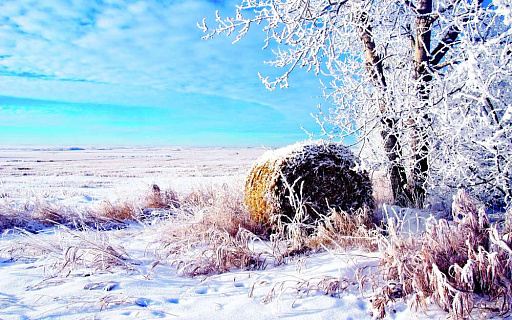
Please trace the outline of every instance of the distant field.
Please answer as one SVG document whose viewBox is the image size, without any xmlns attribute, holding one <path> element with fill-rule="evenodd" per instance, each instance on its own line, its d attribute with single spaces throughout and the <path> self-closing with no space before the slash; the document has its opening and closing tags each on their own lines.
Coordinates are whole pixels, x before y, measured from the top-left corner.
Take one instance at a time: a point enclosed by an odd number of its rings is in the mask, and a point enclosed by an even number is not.
<svg viewBox="0 0 512 320">
<path fill-rule="evenodd" d="M 242 179 L 254 160 L 266 150 L 262 148 L 180 148 L 82 149 L 78 148 L 62 149 L 5 149 L 0 149 L 0 196 L 5 199 L 25 199 L 29 198 L 67 200 L 74 197 L 81 197 L 89 200 L 129 198 L 148 191 L 152 184 L 157 184 L 163 189 L 172 186 L 176 188 L 187 188 L 191 186 L 208 183 L 223 183 Z"/>
</svg>

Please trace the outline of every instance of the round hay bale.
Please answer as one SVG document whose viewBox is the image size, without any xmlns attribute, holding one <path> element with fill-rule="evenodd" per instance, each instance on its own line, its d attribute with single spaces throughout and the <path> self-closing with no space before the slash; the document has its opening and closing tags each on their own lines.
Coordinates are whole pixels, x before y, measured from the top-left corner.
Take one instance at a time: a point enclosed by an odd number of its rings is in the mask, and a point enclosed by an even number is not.
<svg viewBox="0 0 512 320">
<path fill-rule="evenodd" d="M 268 151 L 256 160 L 246 179 L 244 194 L 244 199 L 252 219 L 260 224 L 269 224 L 273 216 L 278 215 L 288 221 L 293 221 L 297 211 L 297 207 L 301 207 L 305 215 L 305 222 L 315 223 L 321 215 L 327 214 L 331 208 L 351 212 L 364 207 L 373 208 L 374 203 L 371 182 L 366 172 L 359 169 L 359 161 L 348 148 L 340 144 L 321 140 L 298 143 L 284 148 Z M 293 204 L 292 197 L 300 202 Z"/>
</svg>

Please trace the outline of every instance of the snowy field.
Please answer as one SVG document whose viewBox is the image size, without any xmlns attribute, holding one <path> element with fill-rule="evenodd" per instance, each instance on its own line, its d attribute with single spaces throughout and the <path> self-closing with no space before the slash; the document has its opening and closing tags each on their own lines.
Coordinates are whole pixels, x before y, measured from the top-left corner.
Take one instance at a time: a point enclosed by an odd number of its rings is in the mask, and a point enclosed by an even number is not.
<svg viewBox="0 0 512 320">
<path fill-rule="evenodd" d="M 263 148 L 246 148 L 240 149 L 218 148 L 153 148 L 119 149 L 95 149 L 75 150 L 80 148 L 59 149 L 55 148 L 38 148 L 16 149 L 2 148 L 0 152 L 0 192 L 4 198 L 18 199 L 37 198 L 52 198 L 69 202 L 71 198 L 82 201 L 108 198 L 109 200 L 129 198 L 149 190 L 152 184 L 156 184 L 163 188 L 171 187 L 186 188 L 203 184 L 219 184 L 241 180 L 255 159 L 265 151 Z"/>
<path fill-rule="evenodd" d="M 161 319 L 371 319 L 371 279 L 365 280 L 365 270 L 370 270 L 378 264 L 377 253 L 335 250 L 303 256 L 290 257 L 285 264 L 276 266 L 266 241 L 250 240 L 250 246 L 266 258 L 264 266 L 255 270 L 233 270 L 226 273 L 191 277 L 181 274 L 182 266 L 167 259 L 162 253 L 162 239 L 165 235 L 166 224 L 180 223 L 173 221 L 158 221 L 151 223 L 132 222 L 128 227 L 119 230 L 99 231 L 91 229 L 79 231 L 61 227 L 49 227 L 37 233 L 30 233 L 18 230 L 5 231 L 0 241 L 0 319 Z M 85 150 L 25 150 L 3 149 L 0 155 L 0 176 L 3 208 L 14 202 L 47 201 L 79 209 L 94 206 L 108 197 L 111 201 L 135 198 L 147 193 L 154 183 L 162 188 L 189 189 L 198 185 L 213 184 L 219 185 L 240 183 L 254 160 L 263 153 L 265 149 L 140 149 Z M 390 319 L 443 319 L 445 314 L 437 310 L 421 313 L 410 312 L 404 303 L 399 301 L 390 308 Z"/>
</svg>

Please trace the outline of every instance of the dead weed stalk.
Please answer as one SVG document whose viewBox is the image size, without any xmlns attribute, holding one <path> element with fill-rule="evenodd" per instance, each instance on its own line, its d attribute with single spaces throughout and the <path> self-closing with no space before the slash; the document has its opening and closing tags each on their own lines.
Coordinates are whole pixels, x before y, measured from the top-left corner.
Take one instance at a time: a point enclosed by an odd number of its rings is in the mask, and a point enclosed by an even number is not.
<svg viewBox="0 0 512 320">
<path fill-rule="evenodd" d="M 495 226 L 490 226 L 483 208 L 464 191 L 459 191 L 454 200 L 453 211 L 454 223 L 442 219 L 429 221 L 426 231 L 420 234 L 406 236 L 398 234 L 393 220 L 388 222 L 389 237 L 382 237 L 381 248 L 383 254 L 381 269 L 384 279 L 394 283 L 393 288 L 384 288 L 376 294 L 372 303 L 377 315 L 380 319 L 386 315 L 386 305 L 397 298 L 406 297 L 411 307 L 424 309 L 430 301 L 445 310 L 453 319 L 464 319 L 469 318 L 476 307 L 480 313 L 496 313 L 500 315 L 506 314 L 511 310 L 512 296 L 512 245 L 510 233 L 499 232 Z M 486 304 L 479 303 L 478 297 L 486 297 Z"/>
<path fill-rule="evenodd" d="M 40 260 L 44 268 L 44 274 L 46 278 L 65 277 L 77 272 L 86 272 L 87 274 L 99 272 L 107 272 L 114 269 L 119 268 L 131 271 L 138 271 L 137 264 L 125 251 L 121 245 L 114 243 L 105 232 L 93 230 L 81 231 L 72 230 L 61 226 L 54 234 L 46 235 L 37 235 L 27 232 L 23 232 L 23 238 L 10 242 L 0 247 L 0 254 L 13 261 L 27 259 L 36 259 Z"/>
<path fill-rule="evenodd" d="M 251 247 L 251 243 L 261 240 L 257 235 L 262 233 L 262 228 L 251 220 L 242 199 L 241 189 L 223 185 L 216 187 L 212 186 L 200 189 L 196 189 L 185 195 L 176 194 L 174 205 L 175 214 L 174 219 L 160 225 L 157 232 L 162 235 L 157 241 L 157 253 L 165 258 L 178 268 L 180 274 L 191 276 L 215 274 L 229 271 L 233 269 L 262 269 L 265 265 L 265 259 Z"/>
<path fill-rule="evenodd" d="M 376 251 L 378 248 L 378 238 L 379 234 L 372 214 L 365 208 L 352 213 L 332 211 L 325 217 L 315 232 L 308 241 L 308 246 L 315 248 L 334 249 L 345 250 L 351 248 L 357 248 L 368 251 Z"/>
<path fill-rule="evenodd" d="M 234 237 L 223 231 L 212 228 L 202 234 L 200 241 L 202 245 L 192 252 L 196 251 L 196 253 L 187 257 L 181 256 L 176 256 L 170 260 L 172 264 L 176 265 L 180 274 L 191 276 L 216 274 L 227 272 L 233 269 L 251 270 L 262 269 L 265 265 L 265 261 L 261 258 L 261 254 L 257 253 L 249 248 L 249 238 L 253 236 L 247 230 L 242 230 Z"/>
</svg>

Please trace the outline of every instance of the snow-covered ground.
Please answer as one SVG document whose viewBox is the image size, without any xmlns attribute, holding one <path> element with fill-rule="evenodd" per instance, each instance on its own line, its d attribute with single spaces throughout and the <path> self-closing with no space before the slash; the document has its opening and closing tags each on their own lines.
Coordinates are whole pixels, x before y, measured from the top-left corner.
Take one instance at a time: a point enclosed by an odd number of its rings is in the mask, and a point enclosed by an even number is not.
<svg viewBox="0 0 512 320">
<path fill-rule="evenodd" d="M 141 191 L 147 191 L 149 186 L 155 183 L 163 188 L 173 186 L 183 188 L 196 184 L 229 182 L 235 179 L 242 179 L 254 160 L 266 150 L 262 148 L 244 148 L 240 149 L 224 148 L 170 148 L 96 149 L 75 150 L 50 148 L 46 149 L 0 149 L 0 193 L 10 198 L 23 197 L 39 197 L 65 199 L 76 196 L 99 198 L 116 196 L 120 197 L 132 195 Z"/>
<path fill-rule="evenodd" d="M 356 251 L 344 252 L 324 252 L 289 260 L 285 265 L 275 266 L 269 258 L 265 269 L 258 270 L 233 270 L 227 273 L 193 278 L 179 275 L 179 265 L 168 264 L 158 250 L 158 240 L 162 229 L 155 225 L 133 224 L 126 229 L 105 231 L 76 231 L 58 227 L 49 228 L 37 234 L 14 231 L 4 232 L 0 241 L 0 319 L 154 319 L 161 318 L 208 319 L 371 319 L 370 289 L 360 290 L 359 285 L 364 274 L 357 274 L 361 267 L 374 268 L 378 263 L 377 254 Z M 254 160 L 263 153 L 264 149 L 141 149 L 83 150 L 2 150 L 0 157 L 1 202 L 36 200 L 41 201 L 56 201 L 66 206 L 81 208 L 94 205 L 106 198 L 123 199 L 135 198 L 148 191 L 151 185 L 155 183 L 162 187 L 189 188 L 199 184 L 240 182 Z M 445 318 L 443 312 L 416 313 L 408 310 L 403 302 L 397 302 L 389 316 L 394 319 Z M 340 285 L 345 289 L 333 296 L 323 292 L 329 283 Z M 113 267 L 106 265 L 99 257 L 114 257 Z M 254 246 L 265 246 L 260 241 Z M 119 257 L 111 252 L 121 252 Z"/>
<path fill-rule="evenodd" d="M 111 232 L 109 240 L 123 245 L 135 268 L 128 271 L 123 268 L 114 269 L 107 272 L 72 272 L 69 276 L 48 277 L 48 269 L 52 264 L 52 255 L 17 262 L 3 261 L 0 265 L 1 270 L 0 277 L 0 319 L 50 319 L 54 318 L 77 319 L 119 319 L 126 318 L 147 319 L 166 318 L 199 319 L 274 319 L 279 318 L 302 319 L 369 319 L 371 306 L 367 298 L 359 294 L 358 284 L 350 281 L 358 267 L 377 264 L 377 260 L 367 253 L 336 254 L 332 253 L 323 253 L 300 259 L 279 267 L 269 266 L 263 270 L 245 271 L 236 270 L 225 274 L 192 278 L 177 275 L 175 267 L 162 264 L 154 266 L 155 258 L 150 252 L 154 236 L 141 227 L 134 226 L 128 230 Z M 348 279 L 346 291 L 335 297 L 317 291 L 319 282 L 331 279 L 339 280 Z M 55 242 L 65 236 L 60 231 L 30 237 L 29 241 Z M 411 316 L 400 303 L 397 307 L 396 319 L 405 319 Z M 12 241 L 20 241 L 20 236 L 7 236 L 2 241 L 2 246 L 7 246 Z"/>
</svg>

